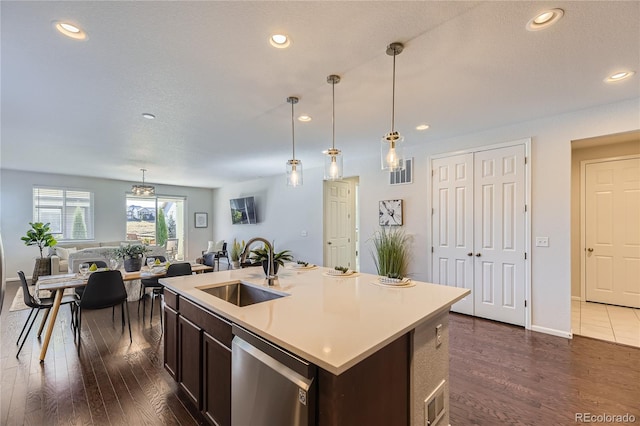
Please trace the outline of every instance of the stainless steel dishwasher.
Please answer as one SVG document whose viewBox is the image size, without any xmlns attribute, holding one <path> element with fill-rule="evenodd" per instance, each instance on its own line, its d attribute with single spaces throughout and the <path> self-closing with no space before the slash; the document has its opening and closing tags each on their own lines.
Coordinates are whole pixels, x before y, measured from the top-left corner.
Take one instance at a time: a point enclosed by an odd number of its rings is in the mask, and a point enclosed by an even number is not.
<svg viewBox="0 0 640 426">
<path fill-rule="evenodd" d="M 315 426 L 315 378 L 316 366 L 280 348 L 260 337 L 240 327 L 233 325 L 232 358 L 232 426 Z"/>
</svg>

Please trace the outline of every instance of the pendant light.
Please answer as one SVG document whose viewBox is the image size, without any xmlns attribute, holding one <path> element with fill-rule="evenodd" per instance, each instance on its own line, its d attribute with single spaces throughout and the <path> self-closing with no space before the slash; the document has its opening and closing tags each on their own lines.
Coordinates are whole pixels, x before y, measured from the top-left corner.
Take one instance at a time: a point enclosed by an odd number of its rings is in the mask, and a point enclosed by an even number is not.
<svg viewBox="0 0 640 426">
<path fill-rule="evenodd" d="M 343 162 L 341 150 L 335 148 L 335 84 L 340 83 L 340 77 L 337 75 L 329 75 L 326 82 L 332 84 L 332 148 L 328 150 L 324 151 L 325 156 L 324 180 L 337 180 L 342 179 L 343 171 Z"/>
<path fill-rule="evenodd" d="M 287 102 L 291 104 L 291 117 L 292 139 L 292 159 L 287 161 L 287 185 L 294 187 L 301 186 L 303 182 L 302 179 L 302 161 L 295 159 L 295 148 L 294 105 L 299 102 L 299 98 L 295 97 L 288 97 Z"/>
<path fill-rule="evenodd" d="M 395 86 L 396 56 L 402 52 L 404 47 L 401 43 L 396 42 L 390 44 L 387 48 L 386 53 L 393 57 L 393 78 L 392 101 L 392 109 L 391 132 L 387 133 L 382 139 L 381 144 L 381 160 L 382 170 L 386 170 L 390 172 L 400 171 L 405 169 L 405 165 L 403 149 L 404 139 L 395 129 Z"/>
<path fill-rule="evenodd" d="M 143 168 L 144 169 L 140 169 L 142 172 L 142 184 L 136 184 L 132 185 L 132 190 L 133 195 L 138 196 L 151 196 L 155 195 L 155 186 L 145 184 L 145 180 L 144 175 L 147 170 Z"/>
</svg>

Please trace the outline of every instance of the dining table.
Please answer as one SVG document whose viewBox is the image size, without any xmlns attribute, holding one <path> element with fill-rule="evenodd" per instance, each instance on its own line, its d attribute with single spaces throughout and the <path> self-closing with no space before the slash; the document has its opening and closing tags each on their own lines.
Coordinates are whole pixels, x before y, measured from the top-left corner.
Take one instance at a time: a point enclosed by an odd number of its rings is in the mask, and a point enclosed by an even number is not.
<svg viewBox="0 0 640 426">
<path fill-rule="evenodd" d="M 65 289 L 82 287 L 87 285 L 88 279 L 88 275 L 84 276 L 80 274 L 70 273 L 71 274 L 51 275 L 38 277 L 36 284 L 36 292 L 47 290 L 52 292 L 54 296 L 54 302 L 48 313 L 45 313 L 40 329 L 39 335 L 48 317 L 49 322 L 47 328 L 39 359 L 42 364 L 45 358 L 57 316 L 61 303 Z M 124 282 L 147 278 L 162 277 L 166 275 L 166 272 L 153 273 L 148 269 L 132 272 L 128 272 L 121 270 Z M 200 273 L 213 271 L 213 267 L 200 264 L 192 264 L 192 273 Z"/>
</svg>

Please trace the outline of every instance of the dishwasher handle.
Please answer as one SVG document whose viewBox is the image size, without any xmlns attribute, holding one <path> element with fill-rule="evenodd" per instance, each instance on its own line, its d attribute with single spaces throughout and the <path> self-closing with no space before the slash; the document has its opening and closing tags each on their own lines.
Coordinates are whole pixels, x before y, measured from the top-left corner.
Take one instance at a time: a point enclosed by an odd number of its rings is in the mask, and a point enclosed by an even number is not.
<svg viewBox="0 0 640 426">
<path fill-rule="evenodd" d="M 307 379 L 313 379 L 316 374 L 316 366 L 301 358 L 279 347 L 259 336 L 235 324 L 232 324 L 232 333 L 236 336 L 258 349 Z"/>
</svg>

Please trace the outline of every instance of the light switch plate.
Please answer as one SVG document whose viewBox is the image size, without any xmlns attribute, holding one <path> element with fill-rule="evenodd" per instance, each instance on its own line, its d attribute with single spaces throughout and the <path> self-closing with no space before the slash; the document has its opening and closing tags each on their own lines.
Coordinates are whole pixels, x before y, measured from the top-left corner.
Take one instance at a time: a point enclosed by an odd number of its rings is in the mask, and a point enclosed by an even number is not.
<svg viewBox="0 0 640 426">
<path fill-rule="evenodd" d="M 535 241 L 537 247 L 549 247 L 549 237 L 536 237 Z"/>
</svg>

